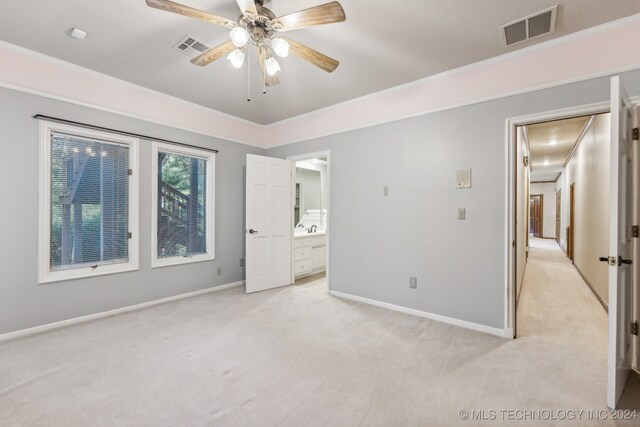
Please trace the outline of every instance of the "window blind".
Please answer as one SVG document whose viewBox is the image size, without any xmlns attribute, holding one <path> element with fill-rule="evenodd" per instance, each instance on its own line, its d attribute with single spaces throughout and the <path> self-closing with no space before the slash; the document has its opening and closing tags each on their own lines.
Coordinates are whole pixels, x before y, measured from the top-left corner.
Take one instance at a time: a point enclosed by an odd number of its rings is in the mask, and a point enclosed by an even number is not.
<svg viewBox="0 0 640 427">
<path fill-rule="evenodd" d="M 129 190 L 129 146 L 105 140 L 52 131 L 50 141 L 51 162 L 50 237 L 50 271 L 74 268 L 128 262 L 129 218 L 128 196 Z"/>
<path fill-rule="evenodd" d="M 158 151 L 158 172 L 157 183 L 158 187 L 157 232 L 157 258 L 164 258 L 180 256 L 185 257 L 207 253 L 207 241 L 206 237 L 207 223 L 206 210 L 207 198 L 207 159 L 187 155 L 168 152 Z"/>
</svg>

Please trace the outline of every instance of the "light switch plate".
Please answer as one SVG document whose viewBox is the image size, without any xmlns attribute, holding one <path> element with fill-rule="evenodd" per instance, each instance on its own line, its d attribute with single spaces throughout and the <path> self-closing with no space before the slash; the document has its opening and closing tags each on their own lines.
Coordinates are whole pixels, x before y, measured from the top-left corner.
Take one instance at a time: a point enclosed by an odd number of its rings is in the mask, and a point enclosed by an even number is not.
<svg viewBox="0 0 640 427">
<path fill-rule="evenodd" d="M 466 218 L 466 209 L 464 208 L 458 208 L 457 217 L 458 220 L 465 220 Z"/>
<path fill-rule="evenodd" d="M 467 188 L 471 188 L 471 169 L 461 169 L 456 171 L 456 188 L 460 189 Z"/>
</svg>

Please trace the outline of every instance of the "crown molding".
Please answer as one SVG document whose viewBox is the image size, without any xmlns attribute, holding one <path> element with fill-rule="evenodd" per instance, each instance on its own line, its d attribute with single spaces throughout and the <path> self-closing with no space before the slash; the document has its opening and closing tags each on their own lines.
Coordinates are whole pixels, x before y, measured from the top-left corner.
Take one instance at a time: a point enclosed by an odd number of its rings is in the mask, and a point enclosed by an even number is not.
<svg viewBox="0 0 640 427">
<path fill-rule="evenodd" d="M 626 48 L 640 31 L 640 14 L 628 17 L 492 58 L 361 97 L 357 98 L 267 125 L 266 145 L 270 148 L 295 143 L 432 113 L 591 79 L 640 68 L 640 50 Z M 385 108 L 389 105 L 395 105 L 393 110 Z"/>
<path fill-rule="evenodd" d="M 16 90 L 217 138 L 262 148 L 272 148 L 469 105 L 632 70 L 640 68 L 640 54 L 633 54 L 623 59 L 609 52 L 597 61 L 597 70 L 574 69 L 567 75 L 556 67 L 552 70 L 546 69 L 545 82 L 536 81 L 532 76 L 537 73 L 524 73 L 510 82 L 511 87 L 497 85 L 495 75 L 513 76 L 510 72 L 528 63 L 552 62 L 562 50 L 572 52 L 574 47 L 591 41 L 623 42 L 630 43 L 629 32 L 636 35 L 640 28 L 640 13 L 614 21 L 451 70 L 266 125 L 256 123 L 160 92 L 0 40 L 0 61 L 13 67 L 0 67 L 0 87 Z M 78 90 L 67 83 L 75 80 L 83 85 L 83 90 Z M 496 85 L 493 91 L 481 91 L 490 84 Z M 470 90 L 469 81 L 475 81 L 476 91 Z M 387 107 L 391 99 L 396 107 L 392 111 Z M 461 94 L 459 88 L 467 88 L 466 92 Z M 361 112 L 362 114 L 345 114 L 345 112 Z"/>
<path fill-rule="evenodd" d="M 234 142 L 260 147 L 264 146 L 262 139 L 264 125 L 259 124 L 148 88 L 16 45 L 0 40 L 0 62 L 13 65 L 9 67 L 0 67 L 0 87 L 6 88 L 121 115 Z M 70 87 L 68 82 L 77 82 L 83 85 L 83 91 Z M 139 111 L 128 108 L 132 100 L 138 101 Z M 127 97 L 126 101 L 115 99 L 117 95 Z"/>
<path fill-rule="evenodd" d="M 414 86 L 418 86 L 426 82 L 433 81 L 478 69 L 546 50 L 596 35 L 601 34 L 636 23 L 640 23 L 640 14 L 636 14 L 631 16 L 623 18 L 546 41 L 500 55 L 459 67 L 389 88 L 358 97 L 281 120 L 264 125 L 267 128 L 275 127 L 279 125 L 321 112 L 333 109 L 337 107 L 354 103 L 398 91 L 402 89 L 409 89 Z"/>
</svg>

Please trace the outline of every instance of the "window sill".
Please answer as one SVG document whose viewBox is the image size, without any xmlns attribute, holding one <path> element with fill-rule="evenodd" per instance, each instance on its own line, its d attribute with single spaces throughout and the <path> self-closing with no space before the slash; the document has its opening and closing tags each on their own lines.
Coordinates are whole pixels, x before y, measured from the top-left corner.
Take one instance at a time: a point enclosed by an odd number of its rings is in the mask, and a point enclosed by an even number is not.
<svg viewBox="0 0 640 427">
<path fill-rule="evenodd" d="M 151 264 L 151 268 L 160 268 L 173 266 L 190 264 L 195 263 L 209 261 L 214 261 L 215 259 L 214 254 L 202 254 L 189 257 L 183 257 L 175 256 L 177 257 L 157 258 L 152 258 Z"/>
<path fill-rule="evenodd" d="M 94 270 L 89 267 L 87 268 L 83 268 L 63 270 L 52 272 L 48 271 L 40 275 L 38 282 L 39 285 L 67 281 L 97 277 L 102 276 L 129 272 L 138 271 L 140 267 L 136 264 L 128 263 L 127 264 L 113 265 L 103 265 Z"/>
</svg>

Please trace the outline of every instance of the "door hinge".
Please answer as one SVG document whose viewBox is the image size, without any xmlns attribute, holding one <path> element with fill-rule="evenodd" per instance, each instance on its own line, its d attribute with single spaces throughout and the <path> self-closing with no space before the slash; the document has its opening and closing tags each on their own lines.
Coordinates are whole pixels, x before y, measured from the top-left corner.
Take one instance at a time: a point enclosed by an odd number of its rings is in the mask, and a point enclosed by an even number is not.
<svg viewBox="0 0 640 427">
<path fill-rule="evenodd" d="M 128 239 L 131 239 L 132 237 L 132 232 L 128 232 Z"/>
<path fill-rule="evenodd" d="M 638 328 L 638 321 L 633 321 L 631 325 L 631 334 L 634 335 L 638 336 L 639 333 Z"/>
<path fill-rule="evenodd" d="M 639 236 L 639 227 L 638 225 L 634 225 L 630 228 L 632 228 L 632 237 L 638 238 Z"/>
<path fill-rule="evenodd" d="M 639 128 L 633 128 L 632 132 L 633 134 L 633 140 L 639 140 L 640 138 L 640 132 Z"/>
<path fill-rule="evenodd" d="M 528 156 L 524 156 L 523 159 L 523 164 L 525 167 L 528 166 L 529 162 L 529 158 Z"/>
<path fill-rule="evenodd" d="M 128 175 L 131 176 L 132 176 L 133 172 L 132 173 L 132 169 L 128 169 Z"/>
</svg>

